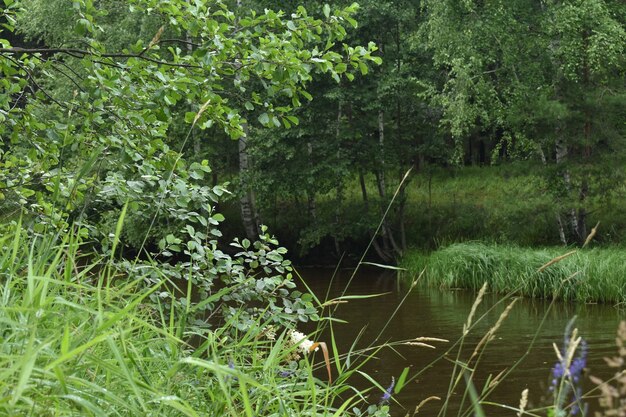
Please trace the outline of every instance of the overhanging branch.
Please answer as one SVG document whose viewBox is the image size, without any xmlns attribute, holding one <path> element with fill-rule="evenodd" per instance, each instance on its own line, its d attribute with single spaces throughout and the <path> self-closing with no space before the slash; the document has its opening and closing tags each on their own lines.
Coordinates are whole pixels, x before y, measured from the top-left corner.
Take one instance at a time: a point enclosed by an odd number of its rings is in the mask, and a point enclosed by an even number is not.
<svg viewBox="0 0 626 417">
<path fill-rule="evenodd" d="M 102 58 L 122 59 L 135 58 L 144 60 L 158 64 L 175 67 L 190 68 L 202 68 L 201 66 L 190 64 L 169 62 L 145 56 L 145 50 L 137 54 L 121 53 L 100 53 L 83 49 L 75 48 L 32 48 L 13 47 L 9 48 L 0 48 L 0 55 L 10 55 L 25 54 L 29 55 L 42 54 L 55 54 L 60 53 L 72 56 L 77 58 L 81 58 L 87 56 Z"/>
</svg>

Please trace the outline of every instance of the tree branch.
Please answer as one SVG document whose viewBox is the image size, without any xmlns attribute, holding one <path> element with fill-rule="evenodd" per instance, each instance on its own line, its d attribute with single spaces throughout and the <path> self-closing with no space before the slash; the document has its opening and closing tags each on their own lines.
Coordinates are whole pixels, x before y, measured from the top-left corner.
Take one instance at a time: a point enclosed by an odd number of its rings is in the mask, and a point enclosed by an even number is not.
<svg viewBox="0 0 626 417">
<path fill-rule="evenodd" d="M 68 106 L 60 102 L 49 94 L 46 90 L 39 85 L 32 74 L 30 70 L 23 65 L 18 61 L 12 58 L 8 57 L 6 58 L 11 61 L 26 73 L 29 79 L 37 89 L 39 91 L 40 91 L 52 101 L 61 107 L 66 109 L 70 108 Z M 35 92 L 33 89 L 33 95 Z"/>
<path fill-rule="evenodd" d="M 199 47 L 202 45 L 188 40 L 180 39 L 162 39 L 157 43 L 180 43 L 192 46 Z"/>
<path fill-rule="evenodd" d="M 89 56 L 111 58 L 136 58 L 163 65 L 175 67 L 190 68 L 202 68 L 201 66 L 189 64 L 168 62 L 153 58 L 147 57 L 143 55 L 144 51 L 138 54 L 118 53 L 98 53 L 84 49 L 74 48 L 31 48 L 14 47 L 10 48 L 0 48 L 0 54 L 5 55 L 28 54 L 26 55 L 45 54 L 50 54 L 61 53 L 78 58 Z"/>
</svg>

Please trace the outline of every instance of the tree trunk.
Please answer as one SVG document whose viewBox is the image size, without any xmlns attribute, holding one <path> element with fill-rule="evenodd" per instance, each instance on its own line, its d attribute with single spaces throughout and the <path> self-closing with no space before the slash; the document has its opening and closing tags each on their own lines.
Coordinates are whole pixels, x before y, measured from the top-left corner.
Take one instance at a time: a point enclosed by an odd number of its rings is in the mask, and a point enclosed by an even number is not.
<svg viewBox="0 0 626 417">
<path fill-rule="evenodd" d="M 381 201 L 381 216 L 383 216 L 385 211 L 386 197 L 385 170 L 384 139 L 385 132 L 384 131 L 384 111 L 379 109 L 378 116 L 378 130 L 379 164 L 379 168 L 376 172 L 376 182 L 378 191 Z M 389 255 L 391 252 L 391 247 L 389 239 L 389 231 L 387 225 L 387 220 L 386 218 L 382 220 L 382 225 L 380 232 L 382 239 L 383 250 Z"/>
<path fill-rule="evenodd" d="M 580 235 L 577 212 L 575 208 L 571 207 L 565 210 L 566 211 L 573 236 L 578 240 L 580 240 Z M 556 142 L 556 165 L 564 163 L 568 155 L 568 149 L 567 145 L 561 137 Z M 565 190 L 568 195 L 570 195 L 572 189 L 570 172 L 566 169 L 563 172 L 563 178 Z"/>
<path fill-rule="evenodd" d="M 384 123 L 384 111 L 381 109 L 378 114 L 379 142 L 380 164 L 380 168 L 376 173 L 377 186 L 381 202 L 381 216 L 384 216 L 386 209 L 387 200 L 386 195 L 385 172 L 385 144 L 384 140 L 385 136 Z M 396 255 L 400 255 L 402 251 L 398 246 L 395 240 L 387 218 L 386 217 L 382 219 L 382 225 L 380 232 L 384 251 L 389 255 L 386 257 L 393 259 Z"/>
<path fill-rule="evenodd" d="M 366 185 L 365 178 L 362 171 L 359 170 L 359 181 L 363 200 L 364 204 L 364 210 L 367 216 L 369 213 L 369 200 Z M 370 232 L 370 237 L 372 240 L 372 245 L 379 258 L 386 262 L 394 260 L 389 258 L 387 253 L 381 248 L 378 242 L 373 235 L 373 232 Z"/>
<path fill-rule="evenodd" d="M 309 185 L 307 188 L 307 204 L 309 219 L 311 223 L 315 222 L 317 218 L 317 214 L 315 196 L 315 190 L 311 190 Z M 307 142 L 307 151 L 310 168 L 313 166 L 313 149 L 312 144 L 309 139 Z"/>
<path fill-rule="evenodd" d="M 200 136 L 196 134 L 196 130 L 192 128 L 191 132 L 191 136 L 193 147 L 195 157 L 199 157 L 201 152 L 201 147 Z M 185 36 L 187 50 L 190 56 L 193 52 L 193 46 L 192 39 L 188 31 L 186 31 Z M 191 0 L 187 1 L 191 4 Z M 190 110 L 193 111 L 193 108 Z"/>
<path fill-rule="evenodd" d="M 248 146 L 249 130 L 247 124 L 242 124 L 244 135 L 238 141 L 239 171 L 241 190 L 240 205 L 242 221 L 247 238 L 252 241 L 256 241 L 259 237 L 260 223 L 261 225 L 260 217 L 256 208 L 256 200 L 255 195 L 248 182 L 251 166 L 251 160 L 248 151 Z M 241 7 L 241 0 L 236 0 L 237 7 Z M 236 78 L 239 79 L 239 73 L 237 73 Z"/>
<path fill-rule="evenodd" d="M 244 125 L 244 131 L 246 135 L 238 140 L 239 150 L 239 171 L 242 194 L 240 201 L 241 216 L 246 235 L 249 240 L 254 241 L 258 239 L 260 221 L 258 213 L 256 209 L 255 195 L 253 191 L 247 183 L 250 169 L 250 159 L 247 148 L 247 129 Z"/>
<path fill-rule="evenodd" d="M 407 249 L 407 244 L 405 222 L 405 211 L 407 199 L 407 195 L 406 190 L 409 181 L 407 179 L 401 186 L 399 194 L 399 207 L 397 215 L 398 216 L 401 250 L 402 255 Z M 414 164 L 413 167 L 414 171 L 417 172 L 417 164 Z M 402 181 L 404 173 L 400 172 L 400 181 Z"/>
<path fill-rule="evenodd" d="M 560 242 L 565 246 L 567 246 L 567 238 L 560 211 L 560 205 L 562 204 L 559 200 L 557 203 L 559 207 L 556 214 L 556 219 Z M 567 149 L 562 141 L 557 141 L 556 148 L 556 155 L 557 163 L 562 163 L 567 155 Z M 547 164 L 547 159 L 544 152 L 542 148 L 539 148 L 539 152 L 541 160 L 544 166 L 548 165 Z"/>
<path fill-rule="evenodd" d="M 567 246 L 567 241 L 562 221 L 560 213 L 557 212 L 556 217 L 559 234 L 560 240 L 564 246 Z"/>
<path fill-rule="evenodd" d="M 377 178 L 377 184 L 379 189 L 379 193 L 382 198 L 385 194 L 386 187 L 385 186 L 385 154 L 384 131 L 384 114 L 383 110 L 379 110 L 378 117 L 379 141 L 380 168 Z"/>
<path fill-rule="evenodd" d="M 336 189 L 335 212 L 335 224 L 337 228 L 340 224 L 341 205 L 343 204 L 343 179 L 339 177 Z M 338 104 L 337 112 L 336 129 L 335 133 L 336 137 L 337 150 L 336 153 L 337 161 L 341 161 L 341 145 L 340 140 L 341 126 L 341 122 L 343 115 L 343 104 L 341 99 Z M 338 237 L 335 232 L 333 238 L 336 254 L 336 255 L 340 257 L 342 256 L 341 245 Z"/>
</svg>

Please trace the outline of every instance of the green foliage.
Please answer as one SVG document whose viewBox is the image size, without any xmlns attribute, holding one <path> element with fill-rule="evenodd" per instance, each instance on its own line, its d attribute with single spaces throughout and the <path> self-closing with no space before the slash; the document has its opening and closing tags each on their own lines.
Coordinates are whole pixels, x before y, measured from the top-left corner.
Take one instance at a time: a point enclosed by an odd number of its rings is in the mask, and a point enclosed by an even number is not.
<svg viewBox="0 0 626 417">
<path fill-rule="evenodd" d="M 593 76 L 605 82 L 614 76 L 613 71 L 619 70 L 623 63 L 624 42 L 626 44 L 626 32 L 622 22 L 617 19 L 615 6 L 611 7 L 610 2 L 598 0 L 585 1 L 555 2 L 548 19 L 551 24 L 548 28 L 548 34 L 559 40 L 558 46 L 555 51 L 555 58 L 564 77 L 570 81 L 586 82 L 585 77 Z"/>
<path fill-rule="evenodd" d="M 620 20 L 625 11 L 619 1 L 551 1 L 540 4 L 526 0 L 486 2 L 427 1 L 423 2 L 396 0 L 384 2 L 362 2 L 358 30 L 351 36 L 358 41 L 376 39 L 384 62 L 350 84 L 316 81 L 311 104 L 297 111 L 299 124 L 286 131 L 256 131 L 250 144 L 253 165 L 243 181 L 256 191 L 262 219 L 267 222 L 297 210 L 299 218 L 277 219 L 283 223 L 297 226 L 279 229 L 291 235 L 294 228 L 304 248 L 332 239 L 337 249 L 352 235 L 359 239 L 375 230 L 376 218 L 403 174 L 411 166 L 428 171 L 428 164 L 495 163 L 526 159 L 547 165 L 546 178 L 535 182 L 533 193 L 550 193 L 540 209 L 554 217 L 543 224 L 551 236 L 522 236 L 519 241 L 548 243 L 560 238 L 557 215 L 561 217 L 566 242 L 584 240 L 586 217 L 618 195 L 614 184 L 621 184 L 617 168 L 623 158 L 624 119 L 623 60 L 624 30 Z M 399 240 L 407 216 L 402 202 L 406 201 L 403 190 L 396 206 L 398 221 L 387 230 Z M 524 229 L 507 226 L 507 237 L 526 233 Z M 409 233 L 409 241 L 426 226 L 423 222 Z M 517 224 L 525 220 L 521 206 L 514 217 Z M 468 226 L 473 224 L 474 209 L 466 212 Z M 356 193 L 363 177 L 367 194 Z M 473 238 L 477 234 L 472 232 L 451 238 Z M 491 226 L 508 218 L 500 215 Z M 311 9 L 323 5 L 311 0 Z M 280 3 L 289 12 L 294 7 Z M 566 154 L 554 151 L 559 145 Z M 334 211 L 323 206 L 333 203 Z M 452 215 L 448 210 L 441 218 Z"/>
<path fill-rule="evenodd" d="M 205 175 L 210 172 L 206 160 L 188 164 L 183 156 L 193 129 L 215 128 L 234 140 L 243 136 L 248 114 L 258 113 L 260 124 L 276 126 L 297 123 L 291 113 L 311 96 L 305 88 L 314 73 L 328 73 L 334 78 L 359 70 L 366 62 L 379 60 L 370 54 L 377 48 L 372 44 L 363 47 L 344 44 L 338 52 L 332 47 L 347 36 L 343 24 L 351 24 L 356 5 L 335 11 L 325 20 L 314 19 L 301 7 L 287 18 L 282 12 L 229 9 L 225 3 L 137 2 L 111 2 L 111 15 L 89 2 L 76 2 L 71 10 L 53 2 L 36 2 L 35 7 L 21 9 L 18 1 L 4 12 L 16 18 L 17 26 L 7 27 L 46 43 L 47 48 L 21 50 L 4 41 L 0 54 L 0 71 L 4 72 L 2 114 L 6 121 L 3 125 L 0 184 L 5 212 L 19 212 L 23 207 L 40 233 L 46 228 L 61 230 L 78 221 L 106 249 L 110 244 L 100 230 L 109 230 L 121 205 L 130 200 L 126 241 L 138 250 L 143 250 L 147 229 L 152 245 L 168 234 L 200 227 L 209 240 L 219 236 L 214 226 L 218 221 L 212 208 L 225 190 L 218 186 L 207 186 Z M 122 39 L 111 40 L 116 25 L 115 15 L 122 4 L 130 8 L 129 20 L 159 22 L 149 42 L 142 31 L 122 31 Z M 183 116 L 192 126 L 185 137 L 171 138 Z M 78 21 L 79 33 L 63 32 L 69 21 Z M 55 10 L 49 27 L 36 23 L 46 17 L 50 8 Z M 129 36 L 139 37 L 119 51 L 114 49 Z M 65 80 L 53 88 L 48 87 L 60 78 Z M 128 25 L 127 19 L 117 24 Z"/>
<path fill-rule="evenodd" d="M 348 35 L 353 43 L 363 43 L 373 39 L 379 47 L 377 53 L 383 64 L 369 68 L 359 64 L 359 72 L 351 83 L 336 83 L 323 79 L 315 80 L 311 89 L 314 101 L 297 111 L 299 124 L 281 132 L 264 130 L 255 132 L 249 143 L 252 167 L 244 182 L 255 190 L 262 220 L 274 224 L 275 213 L 280 213 L 278 222 L 293 225 L 297 235 L 294 239 L 304 251 L 328 240 L 334 240 L 339 251 L 352 240 L 368 239 L 397 184 L 397 178 L 413 165 L 419 163 L 420 155 L 446 159 L 447 149 L 432 122 L 432 110 L 419 95 L 423 89 L 417 74 L 429 72 L 429 58 L 417 47 L 413 38 L 419 25 L 419 1 L 361 1 L 358 15 L 359 27 Z M 368 188 L 381 172 L 387 173 L 391 179 L 382 188 L 383 198 L 377 188 L 371 188 L 367 197 L 372 203 L 365 202 L 362 196 L 347 201 L 361 175 L 367 178 Z M 309 1 L 307 5 L 311 10 L 324 8 L 319 1 Z M 384 140 L 380 142 L 380 115 L 383 119 Z M 280 3 L 289 12 L 296 10 L 294 5 Z M 298 213 L 297 218 L 284 218 L 293 211 Z M 275 2 L 259 2 L 264 6 Z M 351 213 L 359 213 L 357 219 Z"/>
<path fill-rule="evenodd" d="M 542 5 L 522 0 L 484 4 L 471 1 L 462 3 L 445 1 L 424 2 L 427 18 L 422 30 L 424 45 L 432 51 L 435 65 L 446 69 L 449 75 L 445 84 L 434 92 L 444 111 L 443 121 L 449 125 L 453 135 L 459 137 L 475 127 L 486 131 L 495 127 L 511 131 L 515 135 L 522 135 L 539 144 L 548 132 L 535 130 L 534 117 L 549 119 L 554 124 L 561 122 L 566 113 L 570 114 L 585 97 L 575 93 L 581 88 L 597 91 L 598 85 L 617 81 L 623 71 L 623 50 L 625 31 L 618 18 L 624 13 L 623 6 L 611 1 L 550 1 Z M 548 100 L 551 104 L 553 114 L 543 112 Z M 619 94 L 619 89 L 612 92 Z"/>
</svg>

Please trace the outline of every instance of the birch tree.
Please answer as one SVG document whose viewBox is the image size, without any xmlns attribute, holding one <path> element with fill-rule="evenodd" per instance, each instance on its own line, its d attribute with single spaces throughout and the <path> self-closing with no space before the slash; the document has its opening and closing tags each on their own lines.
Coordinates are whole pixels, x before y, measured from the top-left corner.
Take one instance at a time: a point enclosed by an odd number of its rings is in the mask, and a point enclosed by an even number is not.
<svg viewBox="0 0 626 417">
<path fill-rule="evenodd" d="M 466 142 L 474 135 L 490 141 L 494 150 L 505 150 L 509 157 L 542 159 L 548 166 L 549 183 L 557 205 L 556 213 L 560 238 L 563 243 L 583 243 L 587 235 L 588 200 L 601 198 L 612 190 L 605 185 L 617 170 L 610 170 L 624 154 L 618 150 L 623 146 L 623 128 L 618 108 L 624 104 L 625 38 L 623 2 L 607 0 L 573 0 L 534 2 L 524 0 L 484 2 L 469 0 L 465 1 L 425 1 L 427 19 L 423 31 L 424 39 L 445 79 L 441 87 L 434 89 L 433 99 L 443 110 L 442 124 L 456 140 L 458 159 L 462 157 Z"/>
</svg>

